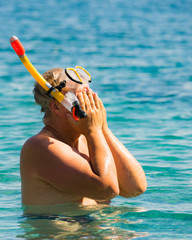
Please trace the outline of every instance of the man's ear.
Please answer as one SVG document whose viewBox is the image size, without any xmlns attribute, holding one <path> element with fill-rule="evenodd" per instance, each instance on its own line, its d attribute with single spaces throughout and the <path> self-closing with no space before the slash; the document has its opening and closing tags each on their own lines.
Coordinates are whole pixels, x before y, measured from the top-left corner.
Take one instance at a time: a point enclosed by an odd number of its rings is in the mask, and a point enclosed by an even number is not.
<svg viewBox="0 0 192 240">
<path fill-rule="evenodd" d="M 54 112 L 58 112 L 56 111 L 60 110 L 60 105 L 56 100 L 52 99 L 50 102 L 49 106 L 51 111 Z"/>
</svg>

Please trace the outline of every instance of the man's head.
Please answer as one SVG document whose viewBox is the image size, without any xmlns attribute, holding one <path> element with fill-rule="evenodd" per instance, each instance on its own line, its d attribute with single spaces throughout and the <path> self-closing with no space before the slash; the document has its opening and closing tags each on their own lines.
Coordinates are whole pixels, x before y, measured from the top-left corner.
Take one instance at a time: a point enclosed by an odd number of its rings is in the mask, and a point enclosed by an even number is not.
<svg viewBox="0 0 192 240">
<path fill-rule="evenodd" d="M 48 96 L 46 91 L 36 82 L 35 82 L 33 91 L 34 95 L 34 98 L 36 103 L 41 106 L 41 112 L 44 112 L 45 114 L 45 116 L 49 116 L 51 112 L 50 111 L 50 103 L 52 99 L 50 96 Z M 55 87 L 59 84 L 61 80 L 59 77 L 63 70 L 62 68 L 55 68 L 47 71 L 42 75 L 45 79 L 48 82 L 54 87 Z"/>
<path fill-rule="evenodd" d="M 80 67 L 77 67 L 78 72 L 77 73 L 82 81 L 82 83 L 78 83 L 71 78 L 75 76 L 69 73 L 71 72 L 70 68 L 65 70 L 61 68 L 55 68 L 47 71 L 42 75 L 48 83 L 49 82 L 54 88 L 57 87 L 61 82 L 65 81 L 65 87 L 60 91 L 64 94 L 69 91 L 73 91 L 75 93 L 82 90 L 83 88 L 87 88 L 88 86 L 88 80 L 86 80 L 87 71 Z M 49 95 L 47 95 L 47 92 L 36 82 L 33 90 L 34 96 L 36 103 L 40 105 L 41 107 L 41 112 L 45 112 L 45 117 L 49 116 L 51 114 L 50 107 L 50 102 L 54 99 Z M 82 71 L 86 71 L 84 76 Z"/>
</svg>

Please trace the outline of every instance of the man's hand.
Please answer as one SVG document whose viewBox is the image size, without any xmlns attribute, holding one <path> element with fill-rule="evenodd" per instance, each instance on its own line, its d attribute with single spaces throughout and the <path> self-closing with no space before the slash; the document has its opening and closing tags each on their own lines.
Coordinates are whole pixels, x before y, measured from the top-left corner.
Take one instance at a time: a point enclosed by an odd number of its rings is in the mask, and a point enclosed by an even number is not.
<svg viewBox="0 0 192 240">
<path fill-rule="evenodd" d="M 80 121 L 75 121 L 70 113 L 66 113 L 66 117 L 73 128 L 76 131 L 86 136 L 92 132 L 102 129 L 104 120 L 103 121 L 104 112 L 104 108 L 101 103 L 102 103 L 97 94 L 92 92 L 91 90 L 85 90 L 87 91 L 79 92 L 77 97 L 78 97 L 82 110 L 86 112 L 87 116 L 88 117 L 78 120 Z"/>
</svg>

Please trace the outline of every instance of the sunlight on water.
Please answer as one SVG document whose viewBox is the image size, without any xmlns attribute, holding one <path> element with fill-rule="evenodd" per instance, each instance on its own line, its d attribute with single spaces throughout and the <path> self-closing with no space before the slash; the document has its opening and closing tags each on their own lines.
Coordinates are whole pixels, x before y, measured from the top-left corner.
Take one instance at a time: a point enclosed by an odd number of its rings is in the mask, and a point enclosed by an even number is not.
<svg viewBox="0 0 192 240">
<path fill-rule="evenodd" d="M 0 2 L 0 28 L 1 32 L 0 45 L 0 66 L 1 80 L 0 97 L 1 101 L 0 136 L 0 238 L 5 240 L 20 239 L 150 239 L 192 239 L 192 205 L 191 182 L 192 166 L 191 157 L 192 133 L 191 129 L 192 113 L 192 76 L 191 72 L 192 60 L 192 24 L 191 17 L 192 1 L 182 0 L 153 1 L 145 0 L 128 1 L 120 0 L 94 1 L 80 0 L 62 1 L 58 0 L 38 1 L 11 0 Z M 39 107 L 34 104 L 32 90 L 34 81 L 22 64 L 10 46 L 9 39 L 13 35 L 17 35 L 25 46 L 29 59 L 41 73 L 52 67 L 71 67 L 78 65 L 85 67 L 91 74 L 93 81 L 90 85 L 99 95 L 103 101 L 108 113 L 108 122 L 111 129 L 142 165 L 146 173 L 148 182 L 148 189 L 144 194 L 136 198 L 127 199 L 118 197 L 112 200 L 111 206 L 107 206 L 97 209 L 88 209 L 72 207 L 45 210 L 41 210 L 36 214 L 24 214 L 21 199 L 19 164 L 19 156 L 22 145 L 31 136 L 37 133 L 43 125 Z"/>
<path fill-rule="evenodd" d="M 131 239 L 137 237 L 145 236 L 149 235 L 145 232 L 137 232 L 133 230 L 129 230 L 130 226 L 133 225 L 142 224 L 142 220 L 131 220 L 127 218 L 127 214 L 135 212 L 141 212 L 145 211 L 144 209 L 131 207 L 114 207 L 110 206 L 96 207 L 92 207 L 81 207 L 81 214 L 85 214 L 88 210 L 90 213 L 86 215 L 71 216 L 53 215 L 45 215 L 40 214 L 36 215 L 30 215 L 24 216 L 21 220 L 21 226 L 24 232 L 25 233 L 17 237 L 27 237 L 33 239 L 43 239 L 43 237 L 47 238 L 56 239 L 63 239 L 67 238 L 72 239 L 115 239 L 120 238 Z M 65 206 L 59 206 L 59 208 L 62 212 L 66 207 L 69 214 L 78 213 L 77 208 L 75 211 L 69 212 L 70 205 Z M 73 204 L 71 208 L 76 208 Z"/>
</svg>

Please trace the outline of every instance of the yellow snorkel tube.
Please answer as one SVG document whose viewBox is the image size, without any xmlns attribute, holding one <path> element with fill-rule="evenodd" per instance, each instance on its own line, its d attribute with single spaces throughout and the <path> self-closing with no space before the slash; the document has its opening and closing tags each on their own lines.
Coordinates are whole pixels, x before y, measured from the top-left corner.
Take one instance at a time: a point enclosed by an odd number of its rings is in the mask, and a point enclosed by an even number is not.
<svg viewBox="0 0 192 240">
<path fill-rule="evenodd" d="M 43 77 L 35 68 L 29 60 L 25 53 L 25 50 L 19 39 L 15 36 L 13 36 L 10 38 L 10 42 L 17 55 L 18 55 L 21 61 L 29 72 L 33 77 L 43 88 L 45 90 L 48 92 L 50 89 L 54 89 L 51 91 L 51 95 L 60 103 L 70 111 L 71 111 L 75 120 L 86 117 L 86 113 L 85 112 L 81 110 L 79 102 L 75 95 L 69 92 L 67 93 L 68 95 L 68 97 L 66 97 L 60 92 L 56 89 L 52 87 L 50 83 L 46 81 Z"/>
</svg>

